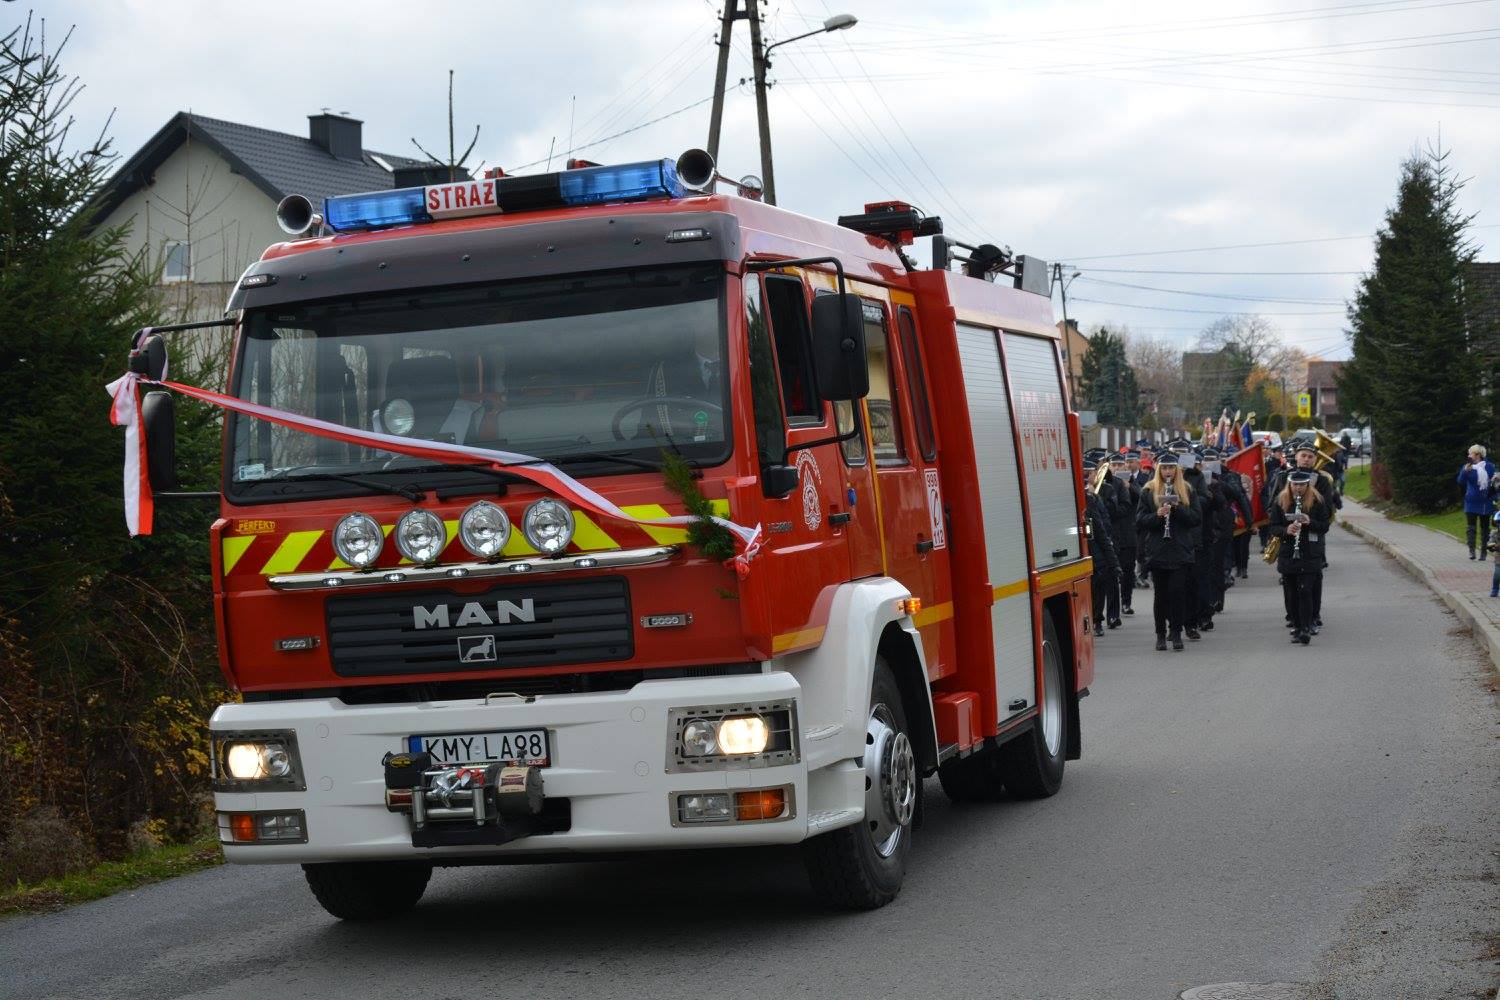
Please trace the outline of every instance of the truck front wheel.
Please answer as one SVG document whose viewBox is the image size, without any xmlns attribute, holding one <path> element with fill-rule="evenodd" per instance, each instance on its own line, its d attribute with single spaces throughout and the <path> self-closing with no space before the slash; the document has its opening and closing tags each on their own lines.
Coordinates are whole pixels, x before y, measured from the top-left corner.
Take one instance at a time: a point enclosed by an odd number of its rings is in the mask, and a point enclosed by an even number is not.
<svg viewBox="0 0 1500 1000">
<path fill-rule="evenodd" d="M 865 911 L 883 906 L 899 893 L 911 851 L 912 823 L 920 790 L 921 779 L 907 727 L 907 719 L 895 678 L 884 658 L 877 658 L 863 759 L 866 794 L 864 821 L 810 839 L 803 845 L 804 859 L 813 891 L 839 908 Z"/>
<path fill-rule="evenodd" d="M 356 921 L 388 918 L 409 910 L 420 900 L 431 876 L 432 865 L 420 862 L 310 863 L 302 866 L 308 883 L 315 897 L 326 911 L 339 919 Z"/>
</svg>

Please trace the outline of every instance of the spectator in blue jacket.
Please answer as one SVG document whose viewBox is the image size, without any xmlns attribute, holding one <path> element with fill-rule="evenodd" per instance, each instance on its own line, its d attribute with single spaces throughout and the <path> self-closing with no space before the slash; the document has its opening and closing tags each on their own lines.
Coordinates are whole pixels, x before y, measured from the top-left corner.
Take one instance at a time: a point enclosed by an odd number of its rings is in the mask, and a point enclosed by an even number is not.
<svg viewBox="0 0 1500 1000">
<path fill-rule="evenodd" d="M 1466 537 L 1471 561 L 1476 558 L 1476 527 L 1480 536 L 1477 558 L 1482 561 L 1487 558 L 1491 517 L 1495 511 L 1492 499 L 1491 485 L 1496 473 L 1495 465 L 1487 460 L 1485 447 L 1475 443 L 1469 450 L 1467 462 L 1459 472 L 1456 482 L 1465 488 L 1464 507 L 1466 518 Z"/>
</svg>

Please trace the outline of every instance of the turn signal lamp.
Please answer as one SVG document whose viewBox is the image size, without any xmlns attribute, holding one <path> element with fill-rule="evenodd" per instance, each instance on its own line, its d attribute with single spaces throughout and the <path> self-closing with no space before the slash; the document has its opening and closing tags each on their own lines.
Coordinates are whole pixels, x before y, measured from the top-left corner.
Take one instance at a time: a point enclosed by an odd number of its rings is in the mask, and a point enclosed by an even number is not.
<svg viewBox="0 0 1500 1000">
<path fill-rule="evenodd" d="M 737 821 L 750 821 L 776 819 L 782 816 L 786 809 L 786 791 L 782 788 L 774 788 L 735 792 L 735 803 L 736 817 Z"/>
<path fill-rule="evenodd" d="M 920 598 L 910 597 L 911 598 L 901 599 L 896 601 L 896 609 L 898 614 L 914 615 L 922 609 L 922 603 Z"/>
</svg>

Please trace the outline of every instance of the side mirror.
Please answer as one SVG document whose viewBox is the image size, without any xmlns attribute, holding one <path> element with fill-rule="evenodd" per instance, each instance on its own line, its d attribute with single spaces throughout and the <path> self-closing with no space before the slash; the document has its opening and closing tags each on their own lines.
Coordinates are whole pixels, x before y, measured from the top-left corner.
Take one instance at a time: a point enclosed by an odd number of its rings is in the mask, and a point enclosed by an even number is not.
<svg viewBox="0 0 1500 1000">
<path fill-rule="evenodd" d="M 178 485 L 175 469 L 175 402 L 171 392 L 158 390 L 146 393 L 143 398 L 141 417 L 148 455 L 147 475 L 153 492 L 175 491 Z"/>
<path fill-rule="evenodd" d="M 789 466 L 777 464 L 765 466 L 760 469 L 763 495 L 769 498 L 785 499 L 799 486 L 799 471 L 796 465 Z"/>
<path fill-rule="evenodd" d="M 160 381 L 166 374 L 168 356 L 165 342 L 159 335 L 151 334 L 143 338 L 138 346 L 131 351 L 129 358 L 129 370 L 154 381 Z"/>
<path fill-rule="evenodd" d="M 864 397 L 870 392 L 862 307 L 857 296 L 846 292 L 817 296 L 812 303 L 812 352 L 816 387 L 821 398 L 832 401 L 853 401 Z"/>
</svg>

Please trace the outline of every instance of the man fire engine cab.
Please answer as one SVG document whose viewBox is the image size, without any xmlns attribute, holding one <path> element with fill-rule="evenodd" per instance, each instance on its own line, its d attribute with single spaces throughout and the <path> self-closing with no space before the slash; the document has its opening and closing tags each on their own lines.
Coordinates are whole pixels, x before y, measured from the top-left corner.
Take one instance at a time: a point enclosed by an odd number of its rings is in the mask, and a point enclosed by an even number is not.
<svg viewBox="0 0 1500 1000">
<path fill-rule="evenodd" d="M 714 189 L 713 163 L 697 150 L 678 159 L 457 183 L 328 199 L 321 217 L 293 198 L 279 212 L 294 240 L 273 246 L 241 278 L 227 308 L 237 331 L 213 564 L 222 669 L 243 702 L 220 706 L 210 722 L 219 835 L 231 863 L 301 863 L 317 900 L 341 919 L 383 917 L 416 905 L 435 866 L 596 857 L 631 851 L 801 843 L 815 891 L 845 908 L 877 908 L 900 891 L 928 775 L 956 800 L 1050 797 L 1080 749 L 1079 702 L 1093 676 L 1091 604 L 1076 419 L 1068 410 L 1043 262 L 944 239 L 939 222 L 895 202 L 829 224 Z M 692 502 L 760 535 L 733 560 L 665 519 Z M 149 393 L 143 413 L 152 484 L 170 484 L 170 397 Z M 433 460 L 427 445 L 522 457 L 509 463 Z M 146 378 L 162 378 L 162 341 L 152 333 L 132 357 Z M 917 236 L 934 235 L 934 267 L 919 269 L 901 250 Z M 372 447 L 373 434 L 409 439 L 413 446 Z"/>
</svg>

